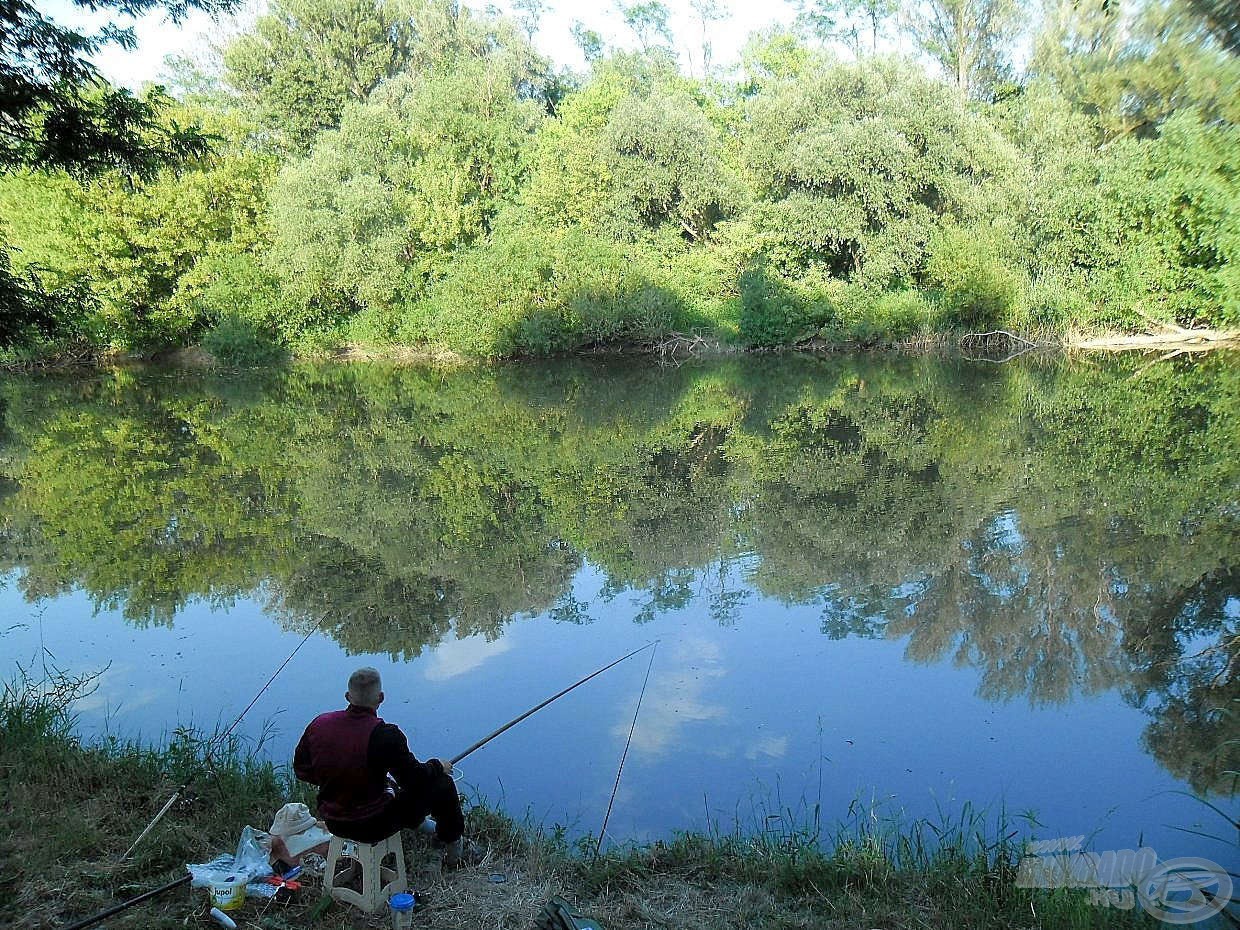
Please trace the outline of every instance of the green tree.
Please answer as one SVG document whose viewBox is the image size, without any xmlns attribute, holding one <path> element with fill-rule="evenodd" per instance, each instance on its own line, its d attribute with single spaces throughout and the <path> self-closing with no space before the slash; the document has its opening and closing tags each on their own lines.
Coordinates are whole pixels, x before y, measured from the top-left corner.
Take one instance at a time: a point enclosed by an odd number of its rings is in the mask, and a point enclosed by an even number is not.
<svg viewBox="0 0 1240 930">
<path fill-rule="evenodd" d="M 517 15 L 518 22 L 524 30 L 528 39 L 533 40 L 541 25 L 542 18 L 551 8 L 550 4 L 544 0 L 514 0 L 513 8 Z"/>
<path fill-rule="evenodd" d="M 109 24 L 93 35 L 63 26 L 25 1 L 0 3 L 0 170 L 0 174 L 26 168 L 61 170 L 86 178 L 113 168 L 136 175 L 150 175 L 169 161 L 205 154 L 208 139 L 196 128 L 161 116 L 171 99 L 157 86 L 140 97 L 107 84 L 90 58 L 110 44 L 132 49 L 136 41 L 132 29 Z M 36 275 L 16 276 L 10 270 L 12 262 L 6 251 L 0 261 L 0 349 L 31 338 L 57 335 L 67 315 L 56 308 L 68 295 L 47 294 Z M 195 8 L 214 14 L 234 8 L 234 0 L 100 0 L 79 5 L 132 16 L 163 8 L 175 23 Z"/>
<path fill-rule="evenodd" d="M 617 0 L 617 7 L 625 23 L 637 39 L 643 53 L 660 46 L 660 40 L 668 45 L 672 44 L 673 38 L 669 23 L 670 12 L 665 4 L 657 0 L 648 0 L 626 4 Z"/>
<path fill-rule="evenodd" d="M 813 65 L 821 63 L 797 34 L 790 29 L 773 28 L 752 34 L 742 51 L 742 69 L 745 75 L 745 82 L 742 86 L 743 95 L 750 97 L 757 96 L 768 82 L 790 79 L 808 71 Z"/>
<path fill-rule="evenodd" d="M 277 0 L 254 24 L 253 31 L 239 35 L 223 52 L 226 80 L 253 106 L 260 125 L 277 145 L 295 151 L 305 151 L 319 131 L 337 126 L 344 108 L 351 101 L 362 101 L 381 82 L 409 64 L 412 50 L 411 24 L 398 3 L 387 0 Z"/>
<path fill-rule="evenodd" d="M 96 345 L 146 349 L 181 344 L 213 322 L 214 313 L 204 307 L 193 308 L 182 300 L 181 280 L 205 254 L 225 244 L 235 252 L 255 253 L 263 248 L 266 192 L 276 173 L 274 159 L 239 146 L 251 126 L 237 117 L 183 107 L 175 114 L 213 131 L 222 151 L 161 172 L 138 184 L 114 172 L 84 184 L 62 174 L 31 173 L 0 179 L 0 216 L 15 247 L 15 270 L 37 275 L 43 287 L 55 292 L 85 294 L 76 309 L 71 331 Z"/>
<path fill-rule="evenodd" d="M 656 227 L 677 213 L 683 199 L 682 184 L 692 189 L 686 209 L 706 208 L 707 190 L 720 187 L 720 133 L 704 115 L 702 101 L 694 95 L 694 84 L 680 76 L 668 59 L 623 53 L 598 64 L 591 79 L 566 101 L 555 118 L 542 127 L 531 161 L 531 178 L 521 201 L 539 220 L 576 225 L 616 236 L 631 237 L 636 229 Z"/>
<path fill-rule="evenodd" d="M 1125 139 L 1111 149 L 1104 164 L 1101 193 L 1108 200 L 1110 225 L 1098 229 L 1099 236 L 1110 234 L 1121 254 L 1116 273 L 1125 284 L 1133 312 L 1187 324 L 1202 323 L 1231 327 L 1240 323 L 1240 126 L 1210 125 L 1195 114 L 1183 111 L 1165 121 L 1156 139 Z"/>
<path fill-rule="evenodd" d="M 504 60 L 465 59 L 453 70 L 397 78 L 376 91 L 366 103 L 347 109 L 340 128 L 323 134 L 308 157 L 283 169 L 271 195 L 275 237 L 269 263 L 301 311 L 287 322 L 292 332 L 311 324 L 331 324 L 364 307 L 384 313 L 414 301 L 428 281 L 442 273 L 454 252 L 484 235 L 501 204 L 515 195 L 523 175 L 525 155 L 542 115 L 538 104 L 519 98 L 520 73 L 514 73 Z"/>
<path fill-rule="evenodd" d="M 610 116 L 602 149 L 611 175 L 612 191 L 610 216 L 615 222 L 635 228 L 655 228 L 668 223 L 692 241 L 702 240 L 729 211 L 736 199 L 735 184 L 729 177 L 724 164 L 722 138 L 698 102 L 686 93 L 655 92 L 646 97 L 628 96 L 619 101 Z"/>
<path fill-rule="evenodd" d="M 1011 70 L 1010 53 L 1014 38 L 1021 25 L 1020 19 L 1021 7 L 1013 0 L 923 0 L 910 10 L 905 22 L 905 29 L 921 49 L 941 65 L 951 81 L 963 95 L 986 98 L 998 83 L 1008 78 Z"/>
<path fill-rule="evenodd" d="M 134 49 L 136 40 L 132 29 L 109 24 L 93 35 L 62 26 L 27 2 L 13 1 L 0 5 L 0 114 L 0 171 L 21 167 L 62 169 L 85 177 L 112 168 L 143 174 L 152 172 L 169 159 L 203 153 L 207 142 L 198 131 L 158 117 L 169 98 L 156 87 L 143 98 L 106 84 L 90 58 L 111 44 Z M 214 15 L 234 8 L 234 0 L 100 0 L 79 5 L 130 16 L 163 9 L 175 23 L 195 8 Z"/>
<path fill-rule="evenodd" d="M 879 38 L 898 9 L 896 0 L 799 0 L 797 22 L 802 29 L 822 42 L 844 41 L 853 50 L 859 52 L 862 47 L 862 33 L 868 31 L 871 53 L 877 53 Z"/>
<path fill-rule="evenodd" d="M 1075 2 L 1060 0 L 1052 5 L 1035 42 L 1031 74 L 1053 81 L 1078 108 L 1096 119 L 1103 137 L 1153 134 L 1160 123 L 1179 109 L 1195 109 L 1212 119 L 1240 122 L 1240 104 L 1230 88 L 1240 81 L 1240 57 L 1223 46 L 1186 0 L 1157 0 L 1139 5 L 1120 2 Z"/>
<path fill-rule="evenodd" d="M 713 44 L 710 38 L 710 34 L 715 24 L 724 21 L 730 17 L 730 13 L 720 0 L 691 0 L 690 6 L 700 25 L 701 34 L 700 41 L 701 68 L 703 78 L 711 73 L 713 54 Z"/>
<path fill-rule="evenodd" d="M 602 36 L 595 30 L 589 28 L 579 20 L 575 20 L 572 25 L 570 31 L 575 42 L 587 63 L 592 64 L 603 57 L 605 48 Z"/>
<path fill-rule="evenodd" d="M 922 272 L 929 232 L 947 216 L 985 216 L 995 202 L 994 178 L 1010 170 L 1016 162 L 1014 149 L 943 84 L 930 80 L 907 65 L 881 59 L 824 68 L 773 83 L 748 103 L 744 140 L 745 164 L 756 185 L 756 202 L 742 222 L 748 227 L 743 237 L 750 254 L 767 256 L 778 274 L 819 275 L 881 287 L 912 283 Z"/>
<path fill-rule="evenodd" d="M 795 22 L 800 32 L 808 38 L 824 45 L 840 39 L 855 48 L 858 40 L 858 31 L 854 28 L 850 29 L 839 3 L 834 0 L 798 0 L 795 4 L 797 14 Z"/>
</svg>

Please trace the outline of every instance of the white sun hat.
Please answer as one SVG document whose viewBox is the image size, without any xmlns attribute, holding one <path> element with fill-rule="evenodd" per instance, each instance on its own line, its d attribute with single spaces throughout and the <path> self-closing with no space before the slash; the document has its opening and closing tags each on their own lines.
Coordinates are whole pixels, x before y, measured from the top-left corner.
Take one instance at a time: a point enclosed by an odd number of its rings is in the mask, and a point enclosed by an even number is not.
<svg viewBox="0 0 1240 930">
<path fill-rule="evenodd" d="M 276 812 L 270 831 L 272 835 L 283 837 L 289 837 L 303 832 L 315 826 L 316 820 L 305 803 L 287 803 Z"/>
</svg>

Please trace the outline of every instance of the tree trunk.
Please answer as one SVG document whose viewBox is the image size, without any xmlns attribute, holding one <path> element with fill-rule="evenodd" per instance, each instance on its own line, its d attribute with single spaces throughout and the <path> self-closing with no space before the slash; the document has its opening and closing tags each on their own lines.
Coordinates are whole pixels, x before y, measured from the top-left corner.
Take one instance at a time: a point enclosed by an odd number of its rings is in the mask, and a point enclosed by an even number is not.
<svg viewBox="0 0 1240 930">
<path fill-rule="evenodd" d="M 957 8 L 955 17 L 956 36 L 957 84 L 962 95 L 967 97 L 969 90 L 968 61 L 967 45 L 969 40 L 965 19 L 965 3 L 961 2 Z"/>
</svg>

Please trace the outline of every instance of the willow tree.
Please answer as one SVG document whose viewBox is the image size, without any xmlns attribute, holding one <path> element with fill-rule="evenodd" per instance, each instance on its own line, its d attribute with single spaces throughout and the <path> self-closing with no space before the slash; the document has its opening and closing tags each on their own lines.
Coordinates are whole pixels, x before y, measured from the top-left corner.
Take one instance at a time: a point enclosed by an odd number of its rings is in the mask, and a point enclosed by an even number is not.
<svg viewBox="0 0 1240 930">
<path fill-rule="evenodd" d="M 306 151 L 317 132 L 337 126 L 346 103 L 363 100 L 381 81 L 394 75 L 410 61 L 411 24 L 394 2 L 368 0 L 275 0 L 249 31 L 235 38 L 224 50 L 225 78 L 253 108 L 257 118 L 276 145 L 295 151 Z"/>
<path fill-rule="evenodd" d="M 495 16 L 474 14 L 456 0 L 276 0 L 250 31 L 238 36 L 224 51 L 225 77 L 249 105 L 274 144 L 298 153 L 309 150 L 318 131 L 337 127 L 347 104 L 364 101 L 379 84 L 403 72 L 424 73 L 447 70 L 468 59 L 503 55 L 531 76 L 526 90 L 534 96 L 546 67 L 514 22 Z"/>
<path fill-rule="evenodd" d="M 520 99 L 514 85 L 517 77 L 501 63 L 473 60 L 440 74 L 402 76 L 382 86 L 366 103 L 346 109 L 340 128 L 321 135 L 309 157 L 288 166 L 280 175 L 271 196 L 275 238 L 269 262 L 303 310 L 304 323 L 329 323 L 363 308 L 388 311 L 415 297 L 425 282 L 443 268 L 453 252 L 484 235 L 501 203 L 513 196 L 522 178 L 524 153 L 541 118 L 541 108 L 533 101 Z"/>
<path fill-rule="evenodd" d="M 981 116 L 974 113 L 947 87 L 903 63 L 881 60 L 811 69 L 775 83 L 749 103 L 743 138 L 746 167 L 755 185 L 755 203 L 743 221 L 750 227 L 749 249 L 770 259 L 778 271 L 793 274 L 817 273 L 881 287 L 910 282 L 921 271 L 930 230 L 945 219 L 981 217 L 994 206 L 991 180 L 1012 168 L 1016 153 Z"/>
</svg>

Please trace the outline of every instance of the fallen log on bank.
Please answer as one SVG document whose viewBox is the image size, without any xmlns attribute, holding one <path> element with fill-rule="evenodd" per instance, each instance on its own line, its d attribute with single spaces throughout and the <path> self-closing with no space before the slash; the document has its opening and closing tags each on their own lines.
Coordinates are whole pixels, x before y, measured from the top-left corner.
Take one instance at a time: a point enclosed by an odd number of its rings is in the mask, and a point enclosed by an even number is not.
<svg viewBox="0 0 1240 930">
<path fill-rule="evenodd" d="M 1155 331 L 1142 334 L 1128 335 L 1111 334 L 1070 340 L 1069 347 L 1090 351 L 1158 350 L 1174 354 L 1205 351 L 1217 348 L 1240 347 L 1240 331 L 1235 330 L 1191 329 L 1156 319 L 1138 311 Z"/>
<path fill-rule="evenodd" d="M 1158 350 L 1188 352 L 1205 351 L 1217 348 L 1240 347 L 1240 331 L 1194 330 L 1183 330 L 1177 333 L 1169 332 L 1123 336 L 1113 335 L 1073 340 L 1070 344 L 1071 348 L 1092 351 Z"/>
</svg>

